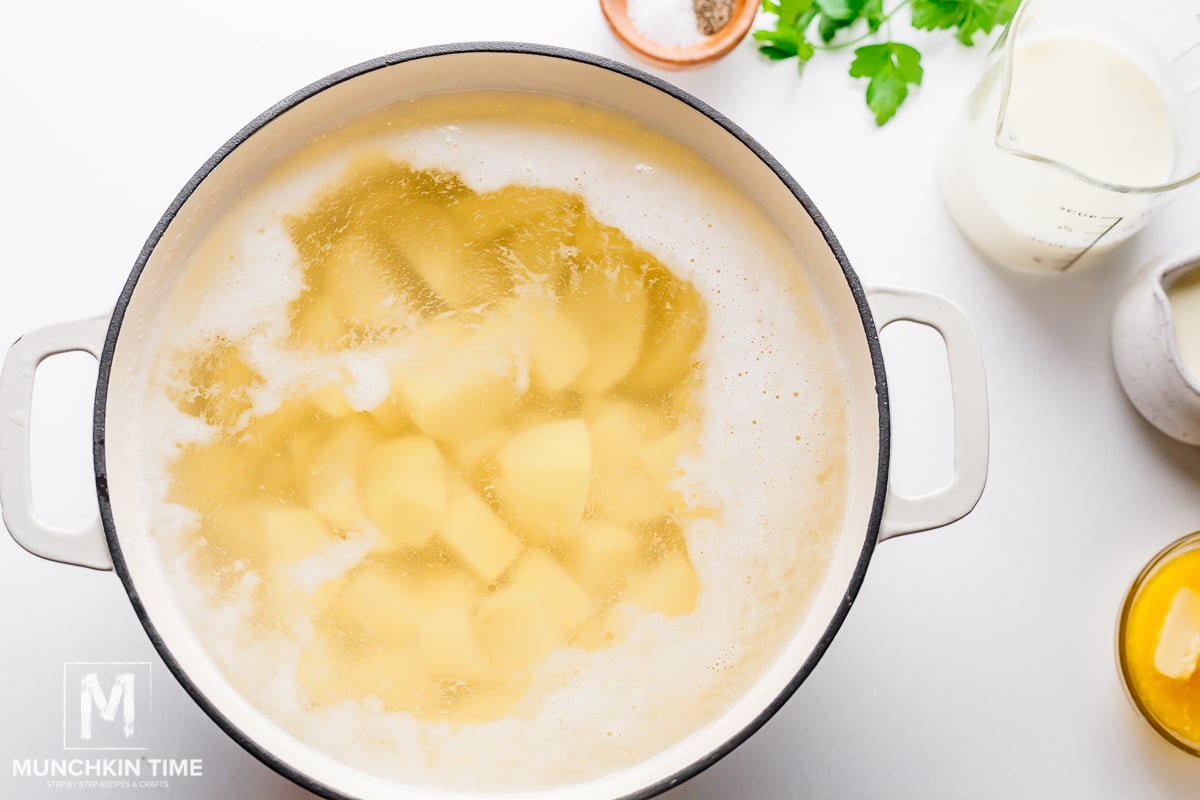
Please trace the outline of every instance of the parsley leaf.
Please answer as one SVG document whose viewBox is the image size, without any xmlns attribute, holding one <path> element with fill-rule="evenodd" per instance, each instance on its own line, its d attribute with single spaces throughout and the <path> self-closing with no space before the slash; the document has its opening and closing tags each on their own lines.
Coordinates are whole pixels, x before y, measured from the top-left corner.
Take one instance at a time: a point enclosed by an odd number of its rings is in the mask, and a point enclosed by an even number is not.
<svg viewBox="0 0 1200 800">
<path fill-rule="evenodd" d="M 972 46 L 975 33 L 981 31 L 988 35 L 996 25 L 1002 25 L 1010 20 L 1019 4 L 1019 0 L 912 0 L 912 25 L 918 29 L 929 30 L 958 28 L 956 38 L 965 46 Z"/>
<path fill-rule="evenodd" d="M 883 0 L 866 0 L 861 11 L 863 17 L 867 20 L 870 32 L 876 32 L 884 20 L 884 14 L 882 4 Z"/>
<path fill-rule="evenodd" d="M 805 32 L 815 17 L 822 12 L 813 0 L 764 0 L 763 8 L 778 15 L 775 29 L 766 29 L 754 31 L 753 38 L 760 42 L 759 51 L 770 60 L 783 60 L 793 57 L 798 58 L 800 70 L 815 53 L 815 47 L 807 40 Z"/>
<path fill-rule="evenodd" d="M 908 95 L 908 84 L 920 85 L 923 75 L 919 51 L 908 45 L 895 42 L 888 42 L 880 44 L 866 45 L 855 50 L 855 58 L 850 67 L 850 76 L 870 79 L 866 93 L 866 103 L 875 114 L 876 123 L 881 126 L 891 119 Z"/>
<path fill-rule="evenodd" d="M 965 46 L 972 46 L 977 32 L 987 33 L 1011 20 L 1021 0 L 892 0 L 889 10 L 885 10 L 884 0 L 761 0 L 763 10 L 774 17 L 774 27 L 757 30 L 753 35 L 763 56 L 774 61 L 796 58 L 800 69 L 820 50 L 831 51 L 846 49 L 866 40 L 880 40 L 880 27 L 889 22 L 904 6 L 911 6 L 912 26 L 924 30 L 954 30 L 956 38 Z M 920 84 L 923 76 L 920 53 L 911 46 L 893 41 L 858 46 L 850 71 L 851 76 L 869 79 L 865 98 L 879 126 L 892 118 L 907 97 L 911 86 Z M 861 21 L 866 21 L 866 32 L 845 33 Z"/>
</svg>

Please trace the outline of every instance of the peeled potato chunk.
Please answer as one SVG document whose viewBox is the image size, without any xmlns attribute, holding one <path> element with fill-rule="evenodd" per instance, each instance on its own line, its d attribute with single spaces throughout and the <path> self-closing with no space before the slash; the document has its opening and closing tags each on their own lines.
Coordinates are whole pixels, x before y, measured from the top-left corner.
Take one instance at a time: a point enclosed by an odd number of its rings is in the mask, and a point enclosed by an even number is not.
<svg viewBox="0 0 1200 800">
<path fill-rule="evenodd" d="M 694 354 L 703 339 L 707 322 L 707 312 L 702 296 L 692 285 L 681 280 L 660 264 L 647 268 L 645 275 L 646 292 L 649 299 L 649 311 L 641 355 L 635 366 L 622 382 L 623 387 L 649 393 L 661 393 L 669 390 L 681 381 L 694 366 Z"/>
<path fill-rule="evenodd" d="M 486 460 L 492 458 L 509 439 L 510 433 L 503 428 L 496 428 L 455 444 L 451 448 L 451 455 L 455 463 L 464 473 L 469 475 L 479 469 Z"/>
<path fill-rule="evenodd" d="M 367 512 L 383 534 L 386 546 L 421 547 L 430 541 L 447 513 L 447 469 L 440 451 L 435 443 L 425 436 L 414 435 L 383 442 L 372 447 L 365 456 L 363 493 Z"/>
<path fill-rule="evenodd" d="M 209 516 L 203 526 L 203 535 L 210 544 L 218 547 L 234 559 L 243 559 L 251 566 L 275 564 L 290 564 L 308 557 L 337 540 L 319 517 L 306 509 L 258 502 L 244 502 L 221 507 Z"/>
<path fill-rule="evenodd" d="M 533 666 L 552 650 L 565 644 L 562 628 L 559 620 L 540 594 L 517 587 L 508 586 L 487 597 L 481 602 L 476 619 L 479 642 L 492 667 L 502 674 L 516 673 Z"/>
<path fill-rule="evenodd" d="M 583 331 L 575 319 L 559 307 L 554 293 L 548 289 L 527 287 L 520 296 L 501 299 L 493 308 L 494 327 L 505 329 L 502 335 L 520 352 L 528 351 L 532 382 L 536 388 L 547 394 L 555 394 L 565 389 L 576 379 L 588 363 L 588 344 Z"/>
<path fill-rule="evenodd" d="M 473 619 L 484 593 L 482 584 L 461 568 L 426 568 L 411 581 L 419 617 L 419 629 L 417 641 L 417 657 L 428 680 L 453 682 L 461 680 L 471 681 L 487 677 L 486 661 L 475 638 Z"/>
<path fill-rule="evenodd" d="M 312 703 L 319 706 L 334 704 L 348 700 L 360 701 L 373 697 L 378 699 L 386 710 L 420 712 L 429 710 L 433 703 L 433 691 L 421 668 L 415 652 L 407 647 L 382 647 L 349 652 L 336 639 L 318 634 L 304 646 L 297 664 L 297 677 L 299 685 Z"/>
<path fill-rule="evenodd" d="M 200 511 L 206 511 L 243 498 L 254 489 L 257 461 L 248 459 L 233 440 L 222 439 L 208 444 L 185 446 L 171 467 L 173 482 L 169 497 L 174 502 L 179 502 Z"/>
<path fill-rule="evenodd" d="M 574 319 L 558 310 L 548 310 L 538 316 L 533 326 L 532 359 L 534 381 L 541 390 L 552 394 L 563 390 L 576 380 L 587 366 L 589 358 L 589 346 L 583 331 Z"/>
<path fill-rule="evenodd" d="M 364 520 L 365 514 L 359 495 L 359 480 L 364 459 L 376 436 L 373 425 L 360 414 L 346 418 L 334 428 L 314 450 L 304 482 L 305 492 L 309 507 L 337 530 L 358 530 Z"/>
<path fill-rule="evenodd" d="M 691 443 L 692 437 L 691 431 L 683 426 L 670 433 L 650 441 L 639 450 L 638 457 L 641 464 L 650 478 L 663 492 L 671 493 L 670 485 L 680 470 L 677 462 Z"/>
<path fill-rule="evenodd" d="M 354 414 L 355 410 L 351 407 L 341 386 L 336 383 L 329 383 L 306 394 L 305 400 L 328 416 L 334 418 L 341 418 Z"/>
<path fill-rule="evenodd" d="M 621 382 L 639 360 L 649 304 L 642 283 L 642 264 L 647 257 L 637 251 L 619 231 L 592 222 L 579 234 L 580 266 L 563 301 L 563 308 L 574 316 L 584 333 L 589 347 L 589 361 L 575 382 L 583 392 L 600 393 Z"/>
<path fill-rule="evenodd" d="M 437 702 L 434 689 L 422 673 L 416 652 L 409 647 L 385 648 L 378 650 L 365 650 L 350 661 L 343 682 L 355 698 L 362 699 L 376 697 L 387 711 L 429 712 Z"/>
<path fill-rule="evenodd" d="M 496 488 L 504 507 L 516 520 L 525 534 L 534 541 L 548 544 L 565 540 L 574 534 L 582 517 L 592 474 L 591 446 L 586 424 L 579 419 L 541 424 L 516 435 L 495 456 L 499 471 Z"/>
<path fill-rule="evenodd" d="M 352 230 L 338 240 L 326 255 L 323 264 L 323 294 L 332 304 L 344 328 L 352 332 L 364 329 L 386 329 L 403 323 L 408 315 L 405 301 L 391 269 L 396 257 L 382 241 L 358 230 Z"/>
<path fill-rule="evenodd" d="M 493 239 L 512 232 L 528 229 L 532 226 L 546 224 L 547 219 L 573 227 L 582 211 L 582 202 L 577 196 L 555 189 L 513 185 L 490 192 L 464 195 L 449 209 L 462 228 L 478 239 Z"/>
<path fill-rule="evenodd" d="M 414 641 L 418 637 L 422 609 L 412 589 L 396 576 L 373 565 L 356 570 L 348 576 L 340 592 L 330 600 L 324 611 L 325 618 L 340 630 L 357 633 L 392 645 Z"/>
<path fill-rule="evenodd" d="M 293 507 L 264 507 L 257 510 L 256 516 L 272 560 L 288 564 L 307 558 L 336 541 L 327 525 L 315 514 L 306 509 Z"/>
<path fill-rule="evenodd" d="M 579 534 L 574 541 L 568 565 L 578 582 L 592 592 L 600 592 L 615 582 L 628 570 L 635 566 L 641 549 L 641 542 L 637 535 L 624 525 L 602 518 L 591 518 L 582 523 Z"/>
<path fill-rule="evenodd" d="M 597 615 L 584 624 L 571 639 L 571 644 L 589 650 L 598 650 L 606 648 L 623 641 L 635 620 L 628 607 L 614 606 Z"/>
<path fill-rule="evenodd" d="M 435 320 L 423 328 L 421 345 L 429 356 L 414 363 L 401 364 L 393 375 L 394 387 L 417 426 L 426 434 L 440 441 L 459 442 L 472 438 L 492 428 L 513 409 L 517 395 L 513 339 L 518 333 L 506 320 L 482 320 L 472 324 L 468 318 L 463 320 L 451 319 Z"/>
<path fill-rule="evenodd" d="M 391 222 L 388 233 L 391 241 L 405 263 L 451 308 L 471 308 L 511 289 L 511 274 L 498 251 L 477 243 L 463 243 L 463 232 L 449 212 L 433 203 L 418 201 L 411 204 Z"/>
<path fill-rule="evenodd" d="M 442 539 L 448 544 L 464 563 L 485 581 L 490 583 L 498 579 L 523 550 L 523 543 L 477 493 L 466 485 L 456 481 L 450 487 L 445 518 L 440 529 Z"/>
<path fill-rule="evenodd" d="M 550 612 L 561 626 L 564 633 L 569 633 L 584 623 L 595 612 L 596 601 L 574 581 L 570 575 L 555 558 L 540 550 L 529 549 L 514 566 L 507 585 L 513 592 L 524 593 L 536 597 Z"/>
<path fill-rule="evenodd" d="M 653 481 L 640 458 L 643 449 L 664 430 L 664 423 L 647 410 L 624 401 L 605 401 L 584 409 L 588 418 L 596 475 L 592 495 L 597 512 L 616 521 L 630 525 L 654 519 L 668 513 L 671 508 L 661 486 Z"/>
<path fill-rule="evenodd" d="M 694 610 L 699 591 L 698 578 L 686 555 L 680 551 L 676 550 L 669 553 L 653 566 L 633 574 L 629 578 L 624 599 L 645 611 L 673 616 L 689 613 Z"/>
</svg>

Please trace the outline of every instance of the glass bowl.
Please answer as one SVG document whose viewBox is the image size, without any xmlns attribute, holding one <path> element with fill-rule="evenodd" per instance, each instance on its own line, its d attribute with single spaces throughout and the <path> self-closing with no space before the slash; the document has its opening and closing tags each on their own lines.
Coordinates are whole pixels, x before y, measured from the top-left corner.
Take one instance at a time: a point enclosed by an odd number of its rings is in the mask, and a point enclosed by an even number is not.
<svg viewBox="0 0 1200 800">
<path fill-rule="evenodd" d="M 1146 589 L 1154 577 L 1178 558 L 1193 551 L 1200 551 L 1200 532 L 1195 532 L 1179 539 L 1158 552 L 1140 572 L 1134 580 L 1126 596 L 1120 612 L 1116 636 L 1117 661 L 1126 693 L 1140 714 L 1164 739 L 1189 754 L 1200 756 L 1200 733 L 1191 738 L 1177 730 L 1152 707 L 1156 704 L 1151 694 L 1182 692 L 1186 691 L 1183 687 L 1154 671 L 1152 656 L 1145 659 L 1144 674 L 1139 674 L 1136 661 L 1131 664 L 1129 646 L 1131 637 L 1146 639 L 1146 627 L 1162 625 L 1161 619 L 1154 622 L 1139 619 L 1136 611 Z M 1200 688 L 1196 688 L 1195 708 L 1200 716 Z M 1200 682 L 1200 674 L 1194 674 L 1189 682 Z M 1157 602 L 1160 598 L 1156 597 L 1146 602 Z"/>
</svg>

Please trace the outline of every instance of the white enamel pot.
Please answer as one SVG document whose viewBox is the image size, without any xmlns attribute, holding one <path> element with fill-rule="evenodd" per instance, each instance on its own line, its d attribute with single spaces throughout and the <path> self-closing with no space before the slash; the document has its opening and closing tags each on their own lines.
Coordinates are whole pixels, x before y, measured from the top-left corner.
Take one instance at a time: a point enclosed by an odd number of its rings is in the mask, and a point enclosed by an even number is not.
<svg viewBox="0 0 1200 800">
<path fill-rule="evenodd" d="M 237 134 L 196 173 L 160 220 L 140 255 L 111 316 L 47 327 L 22 337 L 10 350 L 0 378 L 0 501 L 8 530 L 27 551 L 57 561 L 117 572 L 144 627 L 168 667 L 203 710 L 249 752 L 297 784 L 329 798 L 429 798 L 427 790 L 403 786 L 348 767 L 302 743 L 268 719 L 231 686 L 190 629 L 157 560 L 138 500 L 137 414 L 130 411 L 140 390 L 134 368 L 144 351 L 143 340 L 164 285 L 183 265 L 182 257 L 231 198 L 263 174 L 273 162 L 327 128 L 381 106 L 425 94 L 485 89 L 549 92 L 617 109 L 685 144 L 734 181 L 787 231 L 831 320 L 834 338 L 848 367 L 851 460 L 843 525 L 826 578 L 794 636 L 753 687 L 711 724 L 640 763 L 582 784 L 504 797 L 585 800 L 651 797 L 699 773 L 744 741 L 782 706 L 813 669 L 852 607 L 877 541 L 949 524 L 970 512 L 983 492 L 987 470 L 988 424 L 984 371 L 972 328 L 960 308 L 933 295 L 895 288 L 864 290 L 820 213 L 790 175 L 748 135 L 717 112 L 673 86 L 628 66 L 582 53 L 525 44 L 487 43 L 436 47 L 395 54 L 339 72 L 304 89 L 268 110 Z M 68 351 L 86 351 L 100 359 L 94 430 L 95 475 L 101 518 L 81 531 L 58 531 L 41 524 L 32 513 L 28 428 L 34 373 L 45 357 Z M 933 327 L 945 340 L 953 389 L 954 477 L 944 488 L 922 497 L 902 497 L 889 489 L 889 406 L 878 330 L 901 319 Z"/>
</svg>

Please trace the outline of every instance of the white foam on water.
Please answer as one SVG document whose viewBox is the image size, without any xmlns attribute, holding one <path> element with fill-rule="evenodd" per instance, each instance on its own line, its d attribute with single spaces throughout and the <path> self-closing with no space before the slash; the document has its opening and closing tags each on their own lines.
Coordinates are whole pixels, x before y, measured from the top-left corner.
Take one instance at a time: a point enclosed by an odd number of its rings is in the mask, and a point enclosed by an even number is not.
<svg viewBox="0 0 1200 800">
<path fill-rule="evenodd" d="M 520 114 L 454 117 L 405 126 L 409 106 L 384 133 L 347 137 L 342 146 L 326 144 L 328 156 L 282 169 L 228 212 L 193 255 L 188 272 L 162 313 L 173 321 L 158 343 L 157 372 L 144 402 L 147 502 L 157 543 L 192 625 L 227 675 L 254 704 L 304 741 L 356 767 L 409 784 L 460 790 L 538 788 L 585 780 L 642 761 L 715 719 L 745 691 L 782 648 L 800 622 L 824 575 L 841 521 L 847 448 L 843 363 L 787 238 L 743 194 L 698 158 L 655 133 L 624 120 L 605 128 L 540 122 Z M 514 712 L 500 721 L 469 725 L 432 722 L 386 711 L 374 700 L 306 710 L 292 669 L 303 641 L 255 638 L 237 633 L 250 611 L 246 591 L 218 597 L 189 571 L 185 549 L 196 515 L 167 502 L 168 466 L 181 442 L 204 440 L 203 426 L 182 415 L 166 397 L 171 359 L 180 351 L 220 336 L 243 344 L 243 355 L 266 379 L 251 413 L 268 413 L 293 394 L 349 376 L 348 403 L 357 410 L 375 406 L 388 392 L 388 366 L 407 357 L 404 345 L 325 356 L 298 353 L 286 346 L 287 306 L 302 290 L 300 259 L 286 232 L 286 216 L 304 212 L 358 155 L 380 151 L 418 167 L 452 170 L 477 192 L 522 182 L 581 193 L 594 216 L 625 234 L 699 289 L 708 306 L 708 332 L 701 348 L 703 418 L 697 455 L 685 460 L 677 487 L 693 504 L 720 512 L 685 524 L 688 552 L 702 587 L 695 612 L 679 617 L 643 616 L 621 643 L 597 652 L 563 648 L 538 667 L 534 685 Z M 302 569 L 310 581 L 353 565 L 353 544 L 346 545 L 332 564 L 306 563 Z M 567 101 L 540 99 L 521 102 L 551 105 Z"/>
</svg>

